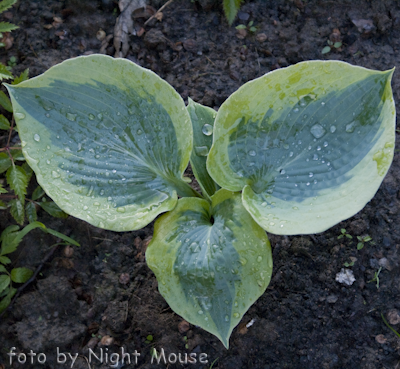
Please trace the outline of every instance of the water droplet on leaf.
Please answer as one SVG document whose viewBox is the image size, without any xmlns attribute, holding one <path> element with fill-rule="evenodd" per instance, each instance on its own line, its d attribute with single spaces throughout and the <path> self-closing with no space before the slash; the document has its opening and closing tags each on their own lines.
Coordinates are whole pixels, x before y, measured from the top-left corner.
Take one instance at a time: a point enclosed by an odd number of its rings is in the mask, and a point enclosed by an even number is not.
<svg viewBox="0 0 400 369">
<path fill-rule="evenodd" d="M 36 142 L 39 142 L 40 140 L 40 136 L 37 134 L 35 134 L 34 137 L 33 137 Z"/>
<path fill-rule="evenodd" d="M 355 128 L 355 122 L 352 122 L 346 125 L 346 131 L 347 133 L 351 133 L 354 132 Z"/>
<path fill-rule="evenodd" d="M 53 178 L 59 178 L 60 176 L 60 174 L 58 172 L 54 171 L 53 170 L 51 174 Z"/>
<path fill-rule="evenodd" d="M 202 128 L 202 131 L 204 135 L 208 136 L 212 135 L 213 131 L 213 127 L 209 124 L 204 124 Z"/>
<path fill-rule="evenodd" d="M 25 114 L 16 112 L 17 113 L 14 113 L 15 118 L 19 119 L 23 119 L 25 118 Z"/>
<path fill-rule="evenodd" d="M 77 114 L 76 116 L 76 114 L 68 113 L 67 112 L 66 117 L 69 121 L 75 121 L 76 119 Z"/>
<path fill-rule="evenodd" d="M 312 135 L 316 138 L 321 138 L 325 133 L 326 132 L 324 128 L 319 124 L 316 124 L 312 126 L 310 131 Z"/>
<path fill-rule="evenodd" d="M 196 146 L 195 148 L 195 152 L 197 156 L 207 156 L 209 152 L 209 148 L 206 146 Z"/>
</svg>

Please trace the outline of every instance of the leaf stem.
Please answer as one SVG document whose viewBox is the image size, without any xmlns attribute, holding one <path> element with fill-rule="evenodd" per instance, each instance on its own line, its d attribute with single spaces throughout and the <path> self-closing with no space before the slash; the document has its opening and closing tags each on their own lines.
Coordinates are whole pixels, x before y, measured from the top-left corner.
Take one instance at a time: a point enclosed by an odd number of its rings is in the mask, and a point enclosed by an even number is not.
<svg viewBox="0 0 400 369">
<path fill-rule="evenodd" d="M 7 147 L 0 148 L 0 153 L 1 151 L 14 150 L 20 150 L 23 148 L 20 146 L 11 147 L 5 146 Z"/>
</svg>

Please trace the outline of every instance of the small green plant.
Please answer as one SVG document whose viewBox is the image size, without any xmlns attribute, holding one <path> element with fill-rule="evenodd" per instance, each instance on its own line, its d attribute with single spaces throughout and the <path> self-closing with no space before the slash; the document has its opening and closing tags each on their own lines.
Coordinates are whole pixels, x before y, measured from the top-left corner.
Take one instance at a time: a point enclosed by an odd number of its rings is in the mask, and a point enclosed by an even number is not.
<svg viewBox="0 0 400 369">
<path fill-rule="evenodd" d="M 254 27 L 254 22 L 252 21 L 250 21 L 247 26 L 243 24 L 241 24 L 235 27 L 235 28 L 239 30 L 242 29 L 248 29 L 251 33 L 255 33 L 257 31 L 257 27 L 255 25 Z"/>
<path fill-rule="evenodd" d="M 16 57 L 12 56 L 11 56 L 8 62 L 7 61 L 8 69 L 8 70 L 12 71 L 10 70 L 17 65 L 17 61 Z"/>
<path fill-rule="evenodd" d="M 376 286 L 378 290 L 379 289 L 380 283 L 380 281 L 379 276 L 382 269 L 382 267 L 380 267 L 374 274 L 373 280 L 372 278 L 368 283 L 376 282 Z"/>
<path fill-rule="evenodd" d="M 189 100 L 188 107 L 173 87 L 153 73 L 125 59 L 115 59 L 102 55 L 91 55 L 66 61 L 37 77 L 16 85 L 8 85 L 24 156 L 36 174 L 39 184 L 62 210 L 101 228 L 117 231 L 138 230 L 156 219 L 153 238 L 146 251 L 146 261 L 156 275 L 159 290 L 172 309 L 187 321 L 216 335 L 227 348 L 231 332 L 248 309 L 266 290 L 272 274 L 272 254 L 266 231 L 280 235 L 320 233 L 360 211 L 376 193 L 393 159 L 395 132 L 395 110 L 390 83 L 393 71 L 379 72 L 336 61 L 319 61 L 305 62 L 274 71 L 244 85 L 224 102 L 218 112 Z M 193 190 L 184 174 L 189 161 L 202 193 Z M 350 237 L 343 229 L 339 238 Z"/>
<path fill-rule="evenodd" d="M 154 339 L 152 335 L 147 335 L 145 342 L 147 344 L 148 344 L 152 343 Z"/>
<path fill-rule="evenodd" d="M 37 220 L 37 208 L 42 208 L 52 216 L 60 218 L 66 218 L 67 214 L 62 211 L 53 201 L 49 201 L 40 185 L 34 190 L 30 198 L 26 198 L 28 186 L 31 180 L 33 172 L 29 165 L 25 161 L 25 157 L 21 154 L 22 147 L 18 144 L 15 146 L 11 145 L 13 134 L 15 130 L 13 118 L 11 122 L 2 114 L 0 114 L 0 130 L 6 131 L 6 135 L 2 137 L 6 139 L 5 145 L 0 148 L 0 174 L 5 173 L 5 180 L 13 194 L 0 185 L 0 209 L 5 209 L 10 208 L 10 213 L 19 225 L 23 225 L 26 219 L 30 223 Z M 8 97 L 0 90 L 0 104 L 7 112 L 12 112 L 12 106 Z M 12 85 L 16 85 L 28 79 L 29 70 L 26 70 L 13 81 Z"/>
<path fill-rule="evenodd" d="M 16 268 L 12 268 L 9 272 L 6 267 L 6 266 L 12 263 L 8 256 L 15 251 L 25 235 L 33 229 L 38 228 L 45 232 L 60 238 L 70 244 L 80 246 L 77 242 L 66 236 L 56 231 L 45 227 L 44 224 L 35 221 L 25 227 L 21 231 L 19 226 L 15 225 L 9 226 L 1 233 L 0 240 L 1 244 L 0 253 L 0 314 L 4 311 L 10 303 L 17 290 L 12 283 L 18 284 L 27 282 L 33 275 L 33 271 L 30 269 L 22 267 Z"/>
<path fill-rule="evenodd" d="M 341 230 L 341 234 L 337 237 L 337 239 L 341 239 L 345 237 L 349 239 L 350 239 L 354 238 L 349 234 L 347 233 L 346 229 L 342 228 Z"/>
<path fill-rule="evenodd" d="M 369 235 L 364 235 L 366 236 L 357 236 L 357 240 L 359 241 L 357 244 L 357 250 L 360 250 L 364 248 L 366 242 L 371 242 L 371 244 L 375 244 L 374 243 Z"/>
<path fill-rule="evenodd" d="M 343 264 L 345 267 L 349 267 L 354 266 L 354 263 L 356 262 L 352 261 L 350 262 L 346 262 Z"/>
<path fill-rule="evenodd" d="M 332 49 L 338 49 L 342 46 L 342 42 L 333 42 L 330 40 L 327 41 L 328 45 L 329 46 L 326 46 L 322 49 L 321 54 L 325 54 L 329 53 Z"/>
<path fill-rule="evenodd" d="M 3 34 L 9 32 L 10 32 L 18 28 L 17 26 L 11 23 L 7 22 L 0 22 L 0 38 L 3 38 Z M 0 82 L 4 79 L 11 79 L 14 77 L 13 76 L 6 66 L 4 64 L 0 63 Z M 7 10 L 8 9 L 13 5 L 15 4 L 17 0 L 4 0 L 0 1 L 0 14 Z M 0 42 L 0 47 L 4 47 L 6 45 L 2 42 Z"/>
</svg>

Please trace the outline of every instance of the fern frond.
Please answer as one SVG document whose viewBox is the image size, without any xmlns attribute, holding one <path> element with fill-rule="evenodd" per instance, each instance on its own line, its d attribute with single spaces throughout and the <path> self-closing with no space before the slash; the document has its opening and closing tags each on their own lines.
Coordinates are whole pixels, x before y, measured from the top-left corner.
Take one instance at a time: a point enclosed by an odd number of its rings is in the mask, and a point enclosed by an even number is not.
<svg viewBox="0 0 400 369">
<path fill-rule="evenodd" d="M 4 0 L 0 2 L 0 13 L 1 13 L 8 9 L 13 5 L 15 4 L 17 0 Z"/>
<path fill-rule="evenodd" d="M 11 23 L 7 22 L 0 22 L 0 33 L 11 32 L 11 31 L 19 28 L 19 27 Z"/>
</svg>

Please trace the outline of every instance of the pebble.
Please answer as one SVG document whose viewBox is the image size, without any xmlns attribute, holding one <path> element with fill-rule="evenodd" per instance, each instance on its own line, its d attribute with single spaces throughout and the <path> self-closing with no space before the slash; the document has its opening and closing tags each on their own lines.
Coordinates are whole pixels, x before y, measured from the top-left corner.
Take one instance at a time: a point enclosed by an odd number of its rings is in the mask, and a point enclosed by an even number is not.
<svg viewBox="0 0 400 369">
<path fill-rule="evenodd" d="M 338 300 L 338 296 L 331 294 L 333 295 L 329 295 L 326 300 L 328 303 L 333 304 Z"/>
<path fill-rule="evenodd" d="M 391 309 L 387 314 L 387 319 L 390 325 L 396 325 L 400 323 L 400 315 L 398 310 L 394 309 Z"/>
<path fill-rule="evenodd" d="M 341 272 L 340 272 L 336 274 L 336 281 L 342 284 L 351 285 L 355 282 L 356 279 L 355 278 L 352 270 L 343 268 L 342 267 Z"/>
</svg>

